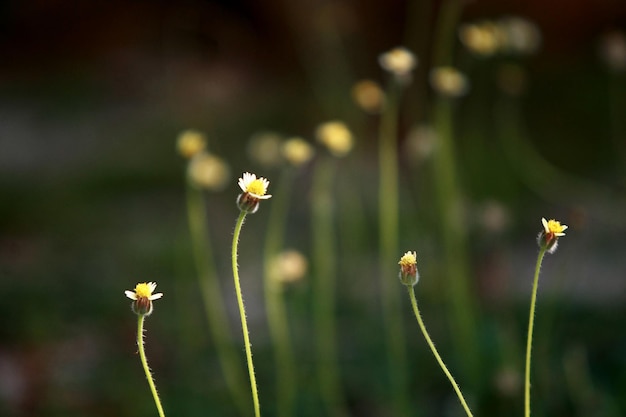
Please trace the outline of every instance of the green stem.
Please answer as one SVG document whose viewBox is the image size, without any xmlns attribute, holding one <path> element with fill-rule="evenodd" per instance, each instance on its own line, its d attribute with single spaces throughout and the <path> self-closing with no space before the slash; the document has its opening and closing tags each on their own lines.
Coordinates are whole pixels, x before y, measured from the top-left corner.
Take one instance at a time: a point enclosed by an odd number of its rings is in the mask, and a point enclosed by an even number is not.
<svg viewBox="0 0 626 417">
<path fill-rule="evenodd" d="M 215 270 L 212 249 L 207 235 L 208 227 L 201 190 L 187 182 L 187 198 L 188 220 L 194 258 L 206 316 L 219 361 L 227 384 L 240 415 L 248 415 L 249 400 L 244 390 L 244 376 L 233 346 L 232 336 L 226 327 L 228 318 L 222 295 L 222 289 Z"/>
<path fill-rule="evenodd" d="M 137 343 L 139 351 L 141 362 L 157 408 L 160 417 L 164 417 L 165 415 L 159 398 L 153 378 L 150 371 L 145 353 L 144 347 L 143 336 L 143 326 L 146 315 L 140 314 L 138 316 Z"/>
<path fill-rule="evenodd" d="M 466 229 L 463 223 L 461 211 L 462 203 L 455 163 L 456 159 L 453 135 L 453 115 L 452 102 L 445 98 L 438 98 L 435 104 L 434 115 L 438 141 L 438 147 L 434 162 L 434 169 L 438 203 L 441 214 L 442 239 L 448 278 L 447 286 L 450 296 L 448 306 L 452 319 L 453 336 L 456 338 L 455 345 L 463 347 L 464 371 L 475 379 L 479 379 L 480 371 L 480 359 L 478 348 L 475 311 L 476 307 L 471 294 L 468 268 L 467 241 Z"/>
<path fill-rule="evenodd" d="M 275 365 L 277 374 L 278 410 L 278 417 L 288 417 L 292 415 L 294 401 L 296 397 L 297 387 L 294 356 L 290 340 L 287 308 L 283 294 L 283 288 L 277 277 L 273 265 L 282 245 L 286 220 L 291 174 L 291 170 L 285 169 L 279 187 L 279 192 L 275 193 L 271 207 L 265 244 L 264 265 L 265 302 L 269 329 L 272 343 L 275 347 Z"/>
<path fill-rule="evenodd" d="M 260 408 L 256 380 L 255 375 L 248 329 L 240 282 L 237 261 L 239 236 L 246 216 L 246 211 L 241 211 L 236 222 L 233 239 L 231 256 L 234 282 L 241 320 L 242 329 L 244 340 L 248 368 L 255 413 L 255 417 L 260 417 Z"/>
<path fill-rule="evenodd" d="M 332 187 L 336 172 L 334 160 L 324 157 L 319 160 L 314 172 L 313 185 L 312 220 L 312 252 L 313 268 L 315 275 L 313 291 L 314 295 L 313 308 L 317 356 L 318 361 L 317 369 L 321 395 L 330 415 L 346 415 L 344 399 L 339 376 L 338 356 L 336 338 L 336 325 L 334 312 L 336 300 L 336 257 L 333 224 L 333 210 Z"/>
<path fill-rule="evenodd" d="M 407 381 L 406 350 L 404 333 L 402 327 L 402 314 L 399 296 L 392 281 L 386 278 L 390 275 L 389 265 L 394 265 L 398 250 L 398 240 L 399 208 L 397 143 L 398 105 L 401 87 L 397 81 L 392 78 L 389 85 L 385 108 L 381 117 L 379 137 L 379 219 L 381 276 L 383 318 L 385 327 L 388 360 L 391 371 L 391 381 L 397 415 L 403 415 L 407 413 Z"/>
<path fill-rule="evenodd" d="M 440 366 L 452 385 L 466 413 L 469 417 L 473 416 L 466 402 L 458 385 L 441 358 L 425 327 L 418 307 L 414 289 L 412 286 L 407 286 L 407 288 L 413 309 L 415 315 L 422 332 L 432 352 Z"/>
<path fill-rule="evenodd" d="M 529 319 L 527 342 L 525 377 L 525 417 L 530 417 L 530 372 L 531 354 L 534 320 L 536 301 L 538 286 L 539 274 L 542 262 L 546 252 L 546 248 L 542 247 L 539 252 L 535 269 L 533 285 L 530 308 Z"/>
</svg>

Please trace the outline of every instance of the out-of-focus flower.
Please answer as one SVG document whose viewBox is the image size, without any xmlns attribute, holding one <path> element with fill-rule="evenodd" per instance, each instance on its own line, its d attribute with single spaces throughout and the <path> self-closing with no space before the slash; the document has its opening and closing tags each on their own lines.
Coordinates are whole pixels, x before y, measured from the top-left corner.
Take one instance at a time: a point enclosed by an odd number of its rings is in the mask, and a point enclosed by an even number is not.
<svg viewBox="0 0 626 417">
<path fill-rule="evenodd" d="M 296 250 L 285 250 L 275 257 L 272 264 L 273 271 L 273 275 L 279 283 L 286 284 L 300 281 L 306 275 L 308 268 L 308 262 L 306 257 L 300 252 Z"/>
<path fill-rule="evenodd" d="M 601 56 L 611 70 L 618 72 L 626 71 L 626 37 L 622 31 L 615 30 L 605 34 L 601 40 L 600 47 Z"/>
<path fill-rule="evenodd" d="M 418 163 L 430 157 L 435 149 L 437 137 L 435 129 L 429 125 L 420 125 L 411 129 L 404 144 L 405 153 L 411 161 Z"/>
<path fill-rule="evenodd" d="M 202 151 L 206 148 L 206 143 L 207 143 L 205 135 L 203 133 L 196 130 L 190 129 L 191 130 L 186 130 L 180 133 L 177 139 L 177 150 L 182 156 L 186 158 L 190 158 Z"/>
<path fill-rule="evenodd" d="M 490 56 L 496 53 L 500 47 L 503 35 L 501 32 L 500 27 L 491 21 L 478 22 L 480 23 L 465 24 L 461 25 L 458 32 L 462 44 L 471 52 L 477 55 L 484 56 Z"/>
<path fill-rule="evenodd" d="M 152 313 L 153 309 L 152 301 L 160 298 L 164 295 L 161 293 L 154 293 L 157 284 L 154 282 L 142 283 L 138 283 L 133 291 L 126 290 L 125 295 L 133 301 L 132 306 L 133 312 L 139 315 L 144 315 L 148 316 Z"/>
<path fill-rule="evenodd" d="M 526 55 L 535 53 L 539 48 L 541 44 L 541 32 L 536 24 L 526 19 L 519 17 L 507 17 L 499 20 L 498 24 L 503 35 L 503 39 L 501 47 L 504 51 L 515 54 Z"/>
<path fill-rule="evenodd" d="M 398 263 L 400 266 L 399 278 L 402 283 L 407 286 L 415 286 L 419 279 L 419 275 L 416 264 L 417 262 L 416 256 L 416 252 L 407 251 L 401 258 Z"/>
<path fill-rule="evenodd" d="M 220 158 L 206 152 L 200 152 L 191 159 L 188 166 L 188 177 L 192 184 L 200 188 L 205 188 L 209 190 L 218 191 L 224 188 L 230 177 L 230 170 L 227 163 Z"/>
<path fill-rule="evenodd" d="M 315 153 L 313 146 L 303 139 L 299 137 L 294 137 L 286 140 L 283 144 L 282 149 L 282 153 L 285 159 L 294 166 L 300 166 L 311 160 Z"/>
<path fill-rule="evenodd" d="M 268 168 L 272 168 L 280 165 L 282 161 L 281 156 L 282 137 L 278 134 L 274 132 L 267 131 L 254 134 L 251 138 L 248 145 L 248 154 L 250 159 L 258 163 L 262 166 Z"/>
<path fill-rule="evenodd" d="M 342 157 L 348 154 L 353 147 L 354 141 L 352 133 L 344 123 L 339 121 L 331 121 L 319 125 L 316 131 L 316 137 L 318 141 L 326 146 L 333 156 Z"/>
<path fill-rule="evenodd" d="M 538 243 L 541 248 L 545 248 L 549 253 L 553 253 L 557 249 L 559 237 L 565 236 L 564 232 L 569 226 L 562 224 L 558 221 L 552 219 L 548 221 L 544 218 L 542 218 L 542 223 L 544 230 L 539 234 L 538 239 Z"/>
<path fill-rule="evenodd" d="M 451 98 L 460 97 L 466 94 L 469 89 L 469 82 L 465 76 L 465 75 L 453 67 L 448 66 L 439 67 L 433 68 L 430 73 L 430 83 L 432 88 L 440 95 Z"/>
<path fill-rule="evenodd" d="M 240 210 L 251 214 L 257 212 L 260 200 L 268 199 L 273 196 L 266 194 L 269 186 L 269 181 L 262 177 L 257 178 L 255 174 L 245 172 L 242 177 L 238 179 L 238 184 L 243 193 L 238 196 L 237 203 Z"/>
<path fill-rule="evenodd" d="M 379 63 L 383 69 L 391 73 L 399 81 L 403 83 L 407 83 L 411 81 L 411 73 L 417 65 L 417 57 L 410 51 L 403 47 L 397 47 L 379 56 Z"/>
<path fill-rule="evenodd" d="M 371 80 L 361 80 L 354 85 L 351 92 L 353 99 L 358 106 L 366 112 L 373 114 L 380 113 L 384 104 L 385 95 L 379 84 Z"/>
</svg>

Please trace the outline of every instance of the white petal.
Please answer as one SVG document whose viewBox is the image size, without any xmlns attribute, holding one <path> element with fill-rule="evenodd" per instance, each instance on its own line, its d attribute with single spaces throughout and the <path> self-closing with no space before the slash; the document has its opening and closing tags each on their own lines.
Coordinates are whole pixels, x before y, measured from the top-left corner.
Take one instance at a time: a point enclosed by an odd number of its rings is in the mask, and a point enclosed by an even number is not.
<svg viewBox="0 0 626 417">
<path fill-rule="evenodd" d="M 544 227 L 544 231 L 545 229 L 546 233 L 549 233 L 550 231 L 548 227 L 548 223 L 546 219 L 544 218 L 542 218 L 542 223 Z"/>
<path fill-rule="evenodd" d="M 564 231 L 569 228 L 568 227 L 567 225 L 561 225 L 562 229 L 562 231 Z"/>
<path fill-rule="evenodd" d="M 125 293 L 125 295 L 129 298 L 133 300 L 137 300 L 136 293 L 134 291 L 130 291 L 126 290 Z"/>
<path fill-rule="evenodd" d="M 158 293 L 151 295 L 149 298 L 149 300 L 155 300 L 161 298 L 163 295 L 163 293 Z"/>
</svg>

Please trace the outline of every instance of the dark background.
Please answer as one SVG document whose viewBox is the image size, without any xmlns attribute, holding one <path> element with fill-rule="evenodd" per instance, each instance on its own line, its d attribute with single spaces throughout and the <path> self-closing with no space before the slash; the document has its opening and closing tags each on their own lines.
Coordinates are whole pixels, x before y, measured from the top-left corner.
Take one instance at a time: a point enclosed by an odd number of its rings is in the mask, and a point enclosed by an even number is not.
<svg viewBox="0 0 626 417">
<path fill-rule="evenodd" d="M 184 194 L 185 161 L 175 153 L 177 133 L 191 127 L 207 132 L 211 150 L 226 158 L 234 175 L 225 192 L 208 194 L 212 238 L 228 305 L 235 308 L 228 259 L 235 216 L 236 177 L 245 170 L 271 178 L 279 173 L 248 159 L 247 142 L 255 132 L 268 129 L 313 140 L 314 127 L 329 119 L 344 119 L 357 135 L 356 151 L 341 164 L 337 196 L 341 206 L 342 187 L 356 188 L 367 205 L 368 230 L 376 230 L 376 116 L 365 116 L 351 103 L 350 88 L 361 77 L 385 81 L 376 57 L 398 44 L 415 51 L 421 62 L 403 102 L 400 142 L 415 124 L 430 122 L 433 96 L 427 82 L 440 3 L 392 1 L 285 1 L 87 2 L 53 1 L 2 2 L 0 15 L 0 416 L 123 416 L 156 414 L 135 349 L 135 318 L 123 293 L 138 282 L 157 281 L 164 296 L 147 322 L 147 352 L 168 415 L 235 415 L 217 365 L 197 289 L 187 228 Z M 469 399 L 485 415 L 521 415 L 523 358 L 528 302 L 541 217 L 556 218 L 571 226 L 558 251 L 545 259 L 537 316 L 534 389 L 535 416 L 618 416 L 626 414 L 626 340 L 624 329 L 626 290 L 626 221 L 625 210 L 626 74 L 608 69 L 599 51 L 605 33 L 626 27 L 626 7 L 622 1 L 479 1 L 464 3 L 462 23 L 516 14 L 536 22 L 542 33 L 541 50 L 529 57 L 474 58 L 456 40 L 454 64 L 468 75 L 473 89 L 456 107 L 457 157 L 466 211 L 474 289 L 480 310 L 481 346 L 489 361 L 482 384 L 490 387 L 483 397 Z M 372 239 L 342 246 L 342 261 L 361 274 L 340 277 L 338 314 L 343 377 L 353 416 L 391 415 L 379 391 L 384 353 L 378 331 L 367 330 L 380 324 L 376 302 L 376 233 L 363 233 Z M 240 259 L 264 410 L 272 415 L 273 370 L 260 281 L 261 248 L 270 199 L 248 222 L 243 233 Z M 403 246 L 417 250 L 420 263 L 435 265 L 441 251 L 428 162 L 416 166 L 401 157 Z M 411 378 L 415 415 L 460 415 L 449 386 L 427 350 L 407 307 L 407 336 L 416 366 Z M 303 387 L 296 416 L 324 414 L 314 387 L 314 360 L 305 353 L 311 340 L 307 282 L 288 292 L 301 352 Z M 451 345 L 437 285 L 424 283 L 422 311 L 435 340 L 453 370 L 462 360 L 462 349 Z M 311 165 L 297 173 L 287 240 L 307 254 L 309 243 L 308 208 Z M 503 95 L 494 79 L 501 64 L 513 62 L 525 70 L 526 88 L 519 97 L 508 98 L 516 110 L 511 120 L 501 115 Z M 506 153 L 507 140 L 519 136 L 530 153 Z M 236 335 L 239 329 L 235 310 L 231 322 Z M 492 217 L 505 220 L 490 228 Z M 460 375 L 461 387 L 473 384 Z"/>
</svg>

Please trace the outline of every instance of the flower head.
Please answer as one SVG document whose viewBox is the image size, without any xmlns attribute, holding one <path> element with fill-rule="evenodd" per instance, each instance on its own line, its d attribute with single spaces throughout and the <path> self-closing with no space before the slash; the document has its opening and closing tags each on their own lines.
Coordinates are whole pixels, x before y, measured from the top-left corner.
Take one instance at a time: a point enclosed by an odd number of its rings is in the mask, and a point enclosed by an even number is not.
<svg viewBox="0 0 626 417">
<path fill-rule="evenodd" d="M 469 89 L 469 82 L 463 73 L 462 73 L 453 67 L 447 66 L 433 68 L 430 73 L 430 83 L 433 89 L 442 96 L 453 98 L 465 95 Z"/>
<path fill-rule="evenodd" d="M 558 243 L 558 238 L 565 235 L 564 231 L 568 228 L 568 226 L 560 223 L 560 222 L 553 219 L 549 220 L 549 221 L 542 217 L 542 222 L 544 229 L 538 236 L 538 243 L 541 248 L 545 248 L 549 253 L 553 253 L 557 249 Z"/>
<path fill-rule="evenodd" d="M 157 284 L 154 282 L 142 283 L 138 283 L 133 291 L 126 290 L 125 294 L 129 299 L 133 300 L 132 309 L 137 315 L 151 315 L 153 308 L 152 301 L 160 298 L 164 295 L 161 293 L 154 293 Z"/>
<path fill-rule="evenodd" d="M 190 158 L 197 154 L 205 149 L 206 145 L 206 139 L 204 134 L 196 130 L 185 130 L 179 134 L 177 141 L 177 147 L 178 151 L 182 156 L 186 158 Z"/>
<path fill-rule="evenodd" d="M 417 265 L 416 252 L 407 251 L 401 258 L 398 263 L 400 266 L 399 278 L 402 283 L 407 286 L 412 286 L 416 285 L 419 279 L 419 274 L 417 269 Z"/>
<path fill-rule="evenodd" d="M 351 151 L 354 142 L 352 133 L 344 123 L 339 121 L 331 121 L 319 125 L 316 131 L 316 136 L 318 141 L 326 146 L 331 153 L 332 154 L 337 157 L 341 157 L 346 155 Z"/>
<path fill-rule="evenodd" d="M 395 76 L 397 80 L 403 83 L 407 83 L 411 81 L 411 72 L 417 65 L 417 59 L 413 53 L 404 47 L 397 47 L 385 53 L 384 53 L 379 56 L 379 63 L 383 69 L 389 72 Z"/>
<path fill-rule="evenodd" d="M 371 80 L 361 80 L 354 85 L 351 91 L 352 98 L 358 106 L 366 112 L 372 114 L 380 113 L 385 101 L 385 94 L 379 85 L 379 84 Z"/>
<path fill-rule="evenodd" d="M 302 138 L 294 137 L 285 141 L 282 147 L 282 152 L 285 158 L 290 163 L 295 166 L 300 166 L 308 162 L 315 155 L 315 148 Z"/>
<path fill-rule="evenodd" d="M 192 184 L 198 187 L 205 188 L 211 190 L 222 190 L 230 176 L 230 171 L 227 163 L 220 158 L 203 151 L 193 157 L 188 164 L 188 177 Z"/>
<path fill-rule="evenodd" d="M 238 207 L 243 211 L 250 213 L 254 213 L 258 210 L 259 202 L 260 200 L 272 198 L 272 196 L 266 194 L 269 185 L 269 181 L 262 177 L 257 178 L 255 174 L 245 172 L 242 177 L 238 179 L 238 184 L 242 191 L 237 200 Z"/>
<path fill-rule="evenodd" d="M 276 255 L 272 262 L 271 266 L 273 274 L 272 274 L 278 284 L 287 284 L 296 282 L 302 280 L 306 274 L 308 269 L 308 260 L 303 254 L 296 250 L 286 250 Z"/>
<path fill-rule="evenodd" d="M 281 136 L 278 133 L 270 131 L 262 131 L 256 133 L 251 137 L 247 147 L 247 151 L 250 159 L 258 163 L 265 168 L 271 168 L 279 166 L 282 162 L 281 148 L 283 140 Z"/>
</svg>

